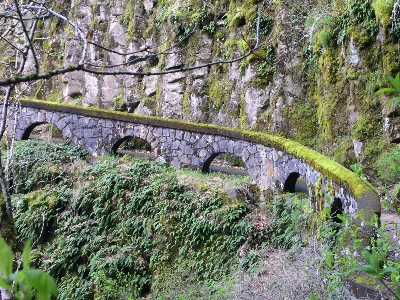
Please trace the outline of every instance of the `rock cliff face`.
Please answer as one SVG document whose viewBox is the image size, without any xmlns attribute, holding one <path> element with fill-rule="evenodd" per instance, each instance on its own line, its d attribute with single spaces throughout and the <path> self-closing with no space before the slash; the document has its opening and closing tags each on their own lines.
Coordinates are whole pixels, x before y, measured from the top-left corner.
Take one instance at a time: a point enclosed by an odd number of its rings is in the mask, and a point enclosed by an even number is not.
<svg viewBox="0 0 400 300">
<path fill-rule="evenodd" d="M 218 65 L 183 73 L 175 73 L 162 76 L 99 76 L 77 72 L 61 76 L 41 85 L 33 93 L 39 98 L 128 111 L 140 114 L 151 115 L 253 129 L 289 137 L 332 157 L 347 166 L 355 161 L 366 163 L 373 158 L 391 141 L 400 137 L 400 113 L 387 104 L 388 98 L 374 96 L 375 90 L 387 85 L 386 75 L 398 73 L 400 59 L 398 43 L 400 35 L 399 2 L 392 0 L 331 1 L 317 0 L 302 1 L 292 0 L 231 0 L 209 1 L 179 0 L 84 0 L 76 1 L 69 4 L 54 3 L 70 10 L 69 17 L 82 26 L 84 32 L 93 33 L 93 41 L 117 52 L 127 53 L 160 45 L 159 50 L 165 49 L 198 24 L 196 32 L 189 41 L 170 54 L 160 55 L 157 59 L 130 65 L 131 70 L 150 71 L 179 69 L 183 66 L 198 65 L 221 59 L 230 59 L 244 54 L 252 40 L 257 10 L 261 13 L 260 31 L 266 46 L 245 59 L 228 65 Z M 57 44 L 46 43 L 48 64 L 69 65 L 79 54 L 80 49 L 76 41 L 66 39 L 65 43 Z M 129 55 L 125 60 L 119 55 L 90 46 L 89 57 L 94 64 L 121 64 L 139 57 Z M 43 24 L 43 30 L 51 30 L 57 35 L 72 29 L 70 28 Z"/>
</svg>

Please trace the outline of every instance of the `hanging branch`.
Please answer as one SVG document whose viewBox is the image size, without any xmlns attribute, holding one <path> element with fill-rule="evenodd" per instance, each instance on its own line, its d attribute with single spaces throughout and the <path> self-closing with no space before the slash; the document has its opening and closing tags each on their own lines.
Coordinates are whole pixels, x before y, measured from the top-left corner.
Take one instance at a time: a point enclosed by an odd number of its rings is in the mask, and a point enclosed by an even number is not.
<svg viewBox="0 0 400 300">
<path fill-rule="evenodd" d="M 126 53 L 114 50 L 92 41 L 90 34 L 85 34 L 78 24 L 67 17 L 46 6 L 46 1 L 36 2 L 29 4 L 20 5 L 14 0 L 14 6 L 12 10 L 6 10 L 0 13 L 0 17 L 19 23 L 10 25 L 11 26 L 20 27 L 27 40 L 26 47 L 29 51 L 21 50 L 13 41 L 11 33 L 16 31 L 7 30 L 0 38 L 10 45 L 19 53 L 26 55 L 31 51 L 34 61 L 34 70 L 30 73 L 19 71 L 15 73 L 11 73 L 7 78 L 0 78 L 0 86 L 9 86 L 21 83 L 49 79 L 55 76 L 77 71 L 81 71 L 97 75 L 117 75 L 141 76 L 162 75 L 179 72 L 185 72 L 208 67 L 220 64 L 230 64 L 244 59 L 253 53 L 267 43 L 260 40 L 260 23 L 261 15 L 259 10 L 257 14 L 257 27 L 255 37 L 251 39 L 255 41 L 255 45 L 249 48 L 247 52 L 240 56 L 229 60 L 224 60 L 220 59 L 202 64 L 190 66 L 182 66 L 181 68 L 155 71 L 137 71 L 126 69 L 126 67 L 163 55 L 170 55 L 185 51 L 190 46 L 190 42 L 186 47 L 181 47 L 183 43 L 189 42 L 190 37 L 196 33 L 198 29 L 198 24 L 194 24 L 190 32 L 178 41 L 162 51 L 157 51 L 166 41 L 160 45 L 152 46 L 142 45 L 139 50 Z M 69 25 L 74 29 L 74 37 L 60 37 L 78 41 L 82 47 L 80 52 L 78 61 L 66 66 L 46 71 L 41 70 L 40 63 L 33 44 L 35 40 L 33 37 L 38 20 L 49 17 L 50 16 L 55 17 Z M 114 64 L 95 64 L 88 59 L 88 45 L 91 45 L 100 50 L 111 53 L 124 57 L 135 56 L 127 59 L 124 63 Z M 24 23 L 27 19 L 35 22 L 31 27 L 30 35 Z M 35 17 L 26 16 L 27 12 L 31 12 L 36 11 Z M 19 66 L 24 69 L 23 63 Z M 138 55 L 144 53 L 146 55 Z"/>
</svg>

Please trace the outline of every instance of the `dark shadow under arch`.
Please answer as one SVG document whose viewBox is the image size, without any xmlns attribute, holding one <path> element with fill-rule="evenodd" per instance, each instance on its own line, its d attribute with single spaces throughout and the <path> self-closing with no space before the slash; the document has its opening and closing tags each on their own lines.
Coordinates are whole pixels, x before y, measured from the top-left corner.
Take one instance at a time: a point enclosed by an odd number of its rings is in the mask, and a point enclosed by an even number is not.
<svg viewBox="0 0 400 300">
<path fill-rule="evenodd" d="M 132 136 L 127 136 L 125 137 L 120 139 L 115 143 L 111 149 L 111 153 L 116 154 L 130 154 L 135 155 L 135 153 L 142 152 L 151 152 L 151 145 L 144 139 Z"/>
<path fill-rule="evenodd" d="M 298 172 L 291 172 L 285 181 L 283 190 L 284 192 L 295 193 L 300 192 L 309 194 L 309 191 L 306 180 L 304 180 Z"/>
<path fill-rule="evenodd" d="M 202 172 L 205 173 L 209 173 L 210 171 L 209 166 L 210 168 L 211 163 L 218 155 L 222 153 L 223 152 L 217 152 L 219 153 L 215 153 L 210 156 L 204 163 L 202 168 Z"/>
<path fill-rule="evenodd" d="M 300 173 L 296 172 L 291 172 L 293 173 L 290 173 L 286 180 L 285 179 L 283 191 L 286 192 L 292 193 L 296 192 L 296 183 L 299 177 L 300 177 Z"/>
<path fill-rule="evenodd" d="M 339 217 L 339 215 L 342 215 L 344 211 L 341 199 L 337 197 L 335 197 L 330 207 L 330 219 L 334 222 L 338 223 L 342 223 L 342 221 Z"/>
<path fill-rule="evenodd" d="M 398 138 L 396 138 L 391 141 L 391 143 L 393 143 L 400 144 L 400 137 Z"/>
<path fill-rule="evenodd" d="M 31 135 L 37 131 L 38 136 L 33 137 L 36 139 L 51 139 L 62 140 L 63 138 L 61 130 L 56 126 L 50 123 L 46 122 L 36 122 L 38 123 L 34 123 L 27 127 L 22 135 L 21 140 L 27 140 L 32 137 Z M 44 136 L 40 137 L 40 132 L 45 132 Z M 41 129 L 37 127 L 42 127 L 42 125 L 47 125 L 42 129 Z M 51 132 L 47 132 L 47 134 L 45 131 L 49 131 L 49 128 Z"/>
<path fill-rule="evenodd" d="M 37 122 L 39 123 L 35 123 L 26 128 L 23 134 L 22 135 L 21 140 L 28 140 L 34 128 L 40 125 L 46 124 L 46 122 Z"/>
<path fill-rule="evenodd" d="M 211 171 L 215 171 L 234 175 L 249 176 L 247 168 L 240 156 L 237 156 L 227 152 L 216 152 L 211 155 L 203 164 L 202 171 L 204 173 L 208 173 Z M 222 166 L 211 164 L 219 155 L 221 158 Z"/>
</svg>

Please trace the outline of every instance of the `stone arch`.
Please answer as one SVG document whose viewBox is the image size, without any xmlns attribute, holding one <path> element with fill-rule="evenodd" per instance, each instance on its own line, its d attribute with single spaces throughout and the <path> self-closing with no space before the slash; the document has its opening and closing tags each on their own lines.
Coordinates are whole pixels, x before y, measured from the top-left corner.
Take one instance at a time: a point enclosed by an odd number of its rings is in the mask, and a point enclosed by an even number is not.
<svg viewBox="0 0 400 300">
<path fill-rule="evenodd" d="M 48 122 L 34 122 L 25 129 L 21 137 L 21 140 L 28 140 L 30 136 L 36 127 L 47 124 L 57 129 L 62 136 L 63 136 L 62 130 L 61 130 L 55 125 Z"/>
<path fill-rule="evenodd" d="M 203 173 L 209 173 L 211 164 L 218 156 L 226 154 L 227 155 L 232 158 L 234 158 L 241 162 L 241 166 L 246 169 L 247 176 L 248 174 L 248 168 L 246 164 L 244 162 L 241 156 L 236 155 L 229 152 L 223 151 L 219 151 L 221 152 L 216 152 L 214 153 L 203 163 L 202 170 Z M 238 175 L 245 175 L 244 172 L 238 172 Z"/>
<path fill-rule="evenodd" d="M 150 152 L 152 149 L 150 143 L 146 140 L 137 136 L 129 135 L 122 138 L 121 138 L 114 143 L 111 149 L 111 153 L 116 154 L 118 150 L 123 144 L 131 141 L 133 145 L 132 146 L 132 151 L 137 152 L 140 150 L 146 151 Z M 142 147 L 141 146 L 145 147 L 142 149 L 138 149 L 138 147 Z"/>
</svg>

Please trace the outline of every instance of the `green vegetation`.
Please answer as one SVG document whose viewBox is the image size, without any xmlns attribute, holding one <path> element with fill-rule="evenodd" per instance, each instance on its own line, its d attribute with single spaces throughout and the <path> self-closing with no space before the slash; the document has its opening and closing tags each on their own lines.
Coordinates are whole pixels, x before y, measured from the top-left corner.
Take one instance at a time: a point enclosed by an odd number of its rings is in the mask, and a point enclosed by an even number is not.
<svg viewBox="0 0 400 300">
<path fill-rule="evenodd" d="M 337 43 L 340 44 L 345 40 L 346 36 L 350 35 L 351 37 L 355 37 L 352 35 L 365 31 L 366 34 L 372 37 L 376 35 L 378 31 L 378 25 L 375 19 L 375 15 L 369 1 L 366 0 L 362 1 L 349 1 L 347 9 L 342 12 L 336 21 L 336 26 L 334 29 L 334 33 L 337 37 Z M 353 30 L 350 27 L 355 26 Z"/>
<path fill-rule="evenodd" d="M 358 230 L 346 216 L 336 215 L 327 203 L 316 210 L 311 207 L 307 194 L 286 194 L 270 196 L 246 185 L 248 177 L 231 178 L 227 175 L 212 173 L 208 175 L 185 169 L 179 170 L 137 158 L 104 156 L 94 165 L 88 163 L 84 152 L 67 144 L 54 144 L 27 140 L 15 144 L 14 181 L 19 190 L 12 196 L 20 246 L 29 238 L 35 241 L 31 251 L 31 263 L 33 267 L 42 269 L 56 278 L 60 299 L 139 299 L 143 297 L 158 299 L 230 299 L 241 298 L 244 291 L 255 292 L 267 299 L 285 298 L 305 299 L 313 294 L 323 299 L 338 299 L 344 295 L 343 285 L 347 270 L 363 263 L 359 256 L 350 256 L 361 244 L 370 243 L 387 265 L 399 267 L 386 256 L 391 247 L 380 230 L 381 242 L 359 238 Z M 236 197 L 229 196 L 227 190 L 237 189 Z M 350 235 L 355 244 L 348 245 Z M 334 218 L 341 218 L 342 224 L 337 223 Z M 29 178 L 38 178 L 34 183 Z"/>
<path fill-rule="evenodd" d="M 391 13 L 393 8 L 394 0 L 374 0 L 371 5 L 374 10 L 377 19 L 381 22 L 384 27 L 388 27 L 391 23 Z"/>
<path fill-rule="evenodd" d="M 397 258 L 389 254 L 394 252 L 397 253 L 398 245 L 397 241 L 390 240 L 399 234 L 399 230 L 396 228 L 392 237 L 385 232 L 386 225 L 383 221 L 381 228 L 377 226 L 378 219 L 372 219 L 368 222 L 364 221 L 361 223 L 374 230 L 375 237 L 368 240 L 358 238 L 360 235 L 359 229 L 355 228 L 354 225 L 349 225 L 349 219 L 345 216 L 339 216 L 342 221 L 342 226 L 337 226 L 331 222 L 327 222 L 323 231 L 320 231 L 322 238 L 331 243 L 331 246 L 323 252 L 325 269 L 325 276 L 331 279 L 330 286 L 332 291 L 337 290 L 337 282 L 344 274 L 349 279 L 355 282 L 376 290 L 386 291 L 394 286 L 391 279 L 387 277 L 380 277 L 380 283 L 375 281 L 369 274 L 375 275 L 391 273 L 400 267 L 400 263 Z M 365 266 L 366 263 L 373 262 L 372 268 Z M 395 282 L 399 282 L 394 275 Z M 366 270 L 368 274 L 364 274 Z"/>
<path fill-rule="evenodd" d="M 198 192 L 179 183 L 175 171 L 165 166 L 135 159 L 104 157 L 94 168 L 83 161 L 78 149 L 65 145 L 52 145 L 47 143 L 27 141 L 16 145 L 14 163 L 16 184 L 20 193 L 14 195 L 15 215 L 20 242 L 30 237 L 40 240 L 40 245 L 33 253 L 33 264 L 47 271 L 58 280 L 60 299 L 71 298 L 77 299 L 139 297 L 147 294 L 151 290 L 156 297 L 167 296 L 170 276 L 177 276 L 182 268 L 192 276 L 187 279 L 196 282 L 218 280 L 238 264 L 235 254 L 244 242 L 256 245 L 261 239 L 262 231 L 257 230 L 246 215 L 251 208 L 246 199 L 231 200 L 218 190 Z M 29 179 L 24 185 L 20 185 L 23 176 L 36 178 L 34 186 Z M 31 150 L 40 158 L 29 156 Z M 48 173 L 56 172 L 57 180 Z M 62 167 L 63 171 L 61 177 L 57 169 Z"/>
<path fill-rule="evenodd" d="M 303 71 L 309 84 L 308 91 L 309 97 L 313 99 L 312 107 L 316 110 L 317 120 L 315 128 L 316 148 L 326 155 L 335 157 L 336 161 L 347 167 L 356 163 L 362 163 L 366 170 L 374 170 L 374 165 L 382 149 L 388 146 L 388 142 L 383 138 L 386 132 L 384 131 L 382 110 L 385 103 L 375 96 L 375 92 L 385 85 L 386 74 L 398 73 L 399 64 L 399 51 L 396 39 L 389 32 L 389 28 L 395 23 L 390 21 L 390 12 L 393 7 L 393 1 L 355 1 L 341 2 L 335 1 L 332 8 L 327 8 L 326 3 L 319 3 L 308 16 L 306 23 L 309 35 L 308 41 L 303 49 L 304 61 Z M 354 154 L 354 142 L 360 143 L 360 153 Z M 379 35 L 379 25 L 381 30 Z M 377 146 L 374 151 L 373 146 Z"/>
<path fill-rule="evenodd" d="M 392 104 L 399 105 L 400 107 L 400 73 L 398 73 L 394 79 L 392 76 L 388 75 L 388 79 L 392 86 L 391 88 L 381 88 L 374 94 L 377 95 L 384 93 L 393 94 L 398 96 L 393 98 L 387 103 L 390 104 L 394 103 Z"/>
<path fill-rule="evenodd" d="M 365 248 L 361 248 L 361 252 L 364 258 L 368 264 L 354 268 L 352 271 L 361 271 L 370 274 L 380 281 L 385 287 L 396 299 L 400 299 L 400 275 L 399 277 L 400 270 L 399 266 L 393 267 L 381 267 L 381 259 L 378 254 L 375 248 L 372 249 L 371 252 Z M 385 281 L 383 276 L 390 274 L 391 281 L 396 285 L 390 284 L 389 286 Z"/>
<path fill-rule="evenodd" d="M 270 32 L 272 29 L 274 22 L 274 20 L 270 17 L 267 15 L 260 15 L 260 20 L 259 25 L 260 31 L 259 29 L 261 35 L 267 36 Z M 254 34 L 256 34 L 257 31 L 258 17 L 254 17 L 249 26 L 253 33 Z"/>
<path fill-rule="evenodd" d="M 213 297 L 232 299 L 238 295 L 234 291 L 244 278 L 253 283 L 265 277 L 270 279 L 269 289 L 282 298 L 290 298 L 290 292 L 283 296 L 274 286 L 270 268 L 264 267 L 270 256 L 280 260 L 294 274 L 292 258 L 307 252 L 312 239 L 303 233 L 319 232 L 318 244 L 341 240 L 333 234 L 336 224 L 322 223 L 328 215 L 318 215 L 307 209 L 306 200 L 295 199 L 288 203 L 291 196 L 281 196 L 263 201 L 266 205 L 268 229 L 255 231 L 264 242 L 254 241 L 245 226 L 259 226 L 254 213 L 255 207 L 245 199 L 230 200 L 225 190 L 244 183 L 243 178 L 233 183 L 221 175 L 208 176 L 188 170 L 176 171 L 149 163 L 144 165 L 129 159 L 104 158 L 95 168 L 103 171 L 94 172 L 86 163 L 84 153 L 68 154 L 65 160 L 55 161 L 55 157 L 40 156 L 21 148 L 17 157 L 38 163 L 16 164 L 20 167 L 14 174 L 15 192 L 14 199 L 19 216 L 20 244 L 28 237 L 39 237 L 43 229 L 50 234 L 41 236 L 34 252 L 34 263 L 58 276 L 64 274 L 66 279 L 58 279 L 63 297 L 83 297 L 112 298 L 116 296 L 137 297 L 157 288 L 160 297 L 188 299 Z M 289 126 L 280 136 L 287 136 L 301 144 L 278 137 L 241 130 L 137 116 L 64 105 L 47 106 L 57 109 L 78 111 L 93 116 L 116 116 L 126 120 L 138 120 L 157 125 L 169 123 L 172 127 L 213 133 L 219 131 L 228 135 L 274 146 L 303 159 L 326 176 L 347 187 L 359 199 L 375 195 L 358 175 L 375 173 L 388 189 L 387 193 L 397 200 L 399 177 L 399 147 L 389 147 L 384 138 L 382 109 L 387 101 L 375 96 L 375 92 L 385 85 L 386 74 L 396 74 L 399 70 L 399 23 L 391 0 L 335 1 L 328 8 L 325 1 L 315 3 L 315 10 L 322 13 L 309 13 L 307 23 L 309 38 L 300 47 L 305 61 L 289 69 L 281 48 L 276 44 L 261 48 L 239 64 L 239 71 L 252 70 L 257 75 L 244 85 L 264 89 L 277 74 L 287 76 L 303 70 L 303 76 L 296 82 L 306 90 L 301 100 L 287 92 L 278 113 Z M 275 18 L 279 10 L 291 11 L 296 3 L 285 1 L 270 1 L 268 8 L 256 0 L 234 1 L 181 1 L 155 0 L 154 14 L 148 21 L 145 37 L 161 34 L 180 40 L 198 23 L 199 29 L 213 39 L 213 54 L 226 60 L 250 49 L 255 32 L 257 11 L 261 7 L 261 32 L 264 37 L 272 32 L 281 47 L 286 41 L 279 34 L 286 22 L 293 25 L 293 20 Z M 246 127 L 243 94 L 236 109 L 227 108 L 237 82 L 229 80 L 227 65 L 211 71 L 206 92 L 210 100 L 204 114 L 228 113 Z M 317 261 L 332 299 L 341 291 L 341 277 L 345 269 L 363 263 L 360 257 L 347 261 L 341 257 L 341 252 L 355 253 L 360 250 L 357 245 L 347 248 L 344 237 L 341 245 L 317 253 L 324 259 Z M 204 222 L 218 222 L 221 213 L 241 211 L 239 219 L 245 225 L 242 233 L 226 231 L 213 224 L 212 229 L 198 221 L 204 209 L 210 211 Z M 133 1 L 126 1 L 126 8 L 119 21 L 128 28 L 127 41 L 131 41 L 136 33 Z M 158 211 L 149 213 L 137 208 L 130 210 L 128 202 L 137 193 Z M 272 104 L 270 110 L 259 118 L 258 131 L 265 132 L 272 127 L 270 120 L 275 108 Z M 125 217 L 118 221 L 113 212 L 130 211 L 127 215 L 143 235 L 134 240 L 133 227 Z M 47 40 L 42 43 L 51 56 L 62 60 L 64 50 L 54 52 L 58 46 Z M 353 173 L 301 145 L 310 146 L 352 169 Z M 115 224 L 115 228 L 104 222 L 106 230 L 98 230 L 102 211 L 108 214 L 109 222 Z M 375 281 L 356 272 L 353 281 L 375 285 Z M 210 207 L 193 208 L 194 204 L 202 201 L 201 194 L 210 197 Z M 379 91 L 400 94 L 397 77 L 389 79 L 394 88 Z M 186 114 L 191 114 L 190 93 L 185 92 L 183 107 Z M 183 236 L 194 237 L 187 230 L 194 230 L 195 225 L 200 233 L 192 246 Z M 194 60 L 198 39 L 188 46 L 187 56 Z M 52 92 L 47 100 L 61 102 L 62 92 Z M 157 94 L 146 106 L 157 112 L 150 102 L 161 102 L 159 85 Z M 266 250 L 266 245 L 276 244 L 290 250 L 284 253 L 282 249 Z M 113 100 L 116 108 L 122 106 L 123 95 L 118 94 Z M 45 95 L 46 86 L 38 84 L 36 97 Z M 156 214 L 164 217 L 159 222 L 164 229 L 154 229 Z M 354 142 L 360 143 L 361 153 L 354 154 Z M 150 177 L 136 184 L 132 176 Z M 362 63 L 349 62 L 350 42 L 354 60 Z M 50 29 L 56 34 L 60 28 L 55 22 Z M 314 291 L 320 298 L 329 297 L 322 291 Z M 180 217 L 180 213 L 193 223 L 187 225 Z M 230 257 L 219 257 L 219 251 L 228 253 Z M 212 260 L 220 261 L 216 267 L 210 266 Z M 44 148 L 37 153 L 51 152 L 50 148 Z M 400 104 L 398 96 L 389 103 Z M 95 234 L 87 239 L 77 233 L 89 236 L 93 230 Z M 237 244 L 231 244 L 228 239 L 238 239 Z M 155 251 L 165 241 L 165 249 Z M 296 61 L 299 53 L 291 53 Z M 68 224 L 66 232 L 61 224 Z M 76 287 L 76 295 L 69 294 Z M 76 97 L 79 105 L 83 98 Z M 162 56 L 160 66 L 166 62 Z M 273 83 L 267 90 L 275 89 Z M 96 0 L 91 11 L 95 12 Z M 228 222 L 223 226 L 235 226 Z M 303 299 L 311 295 L 305 292 Z"/>
<path fill-rule="evenodd" d="M 389 151 L 383 153 L 376 162 L 376 167 L 378 174 L 379 178 L 386 184 L 395 184 L 399 182 L 400 176 L 400 145 L 393 146 Z"/>
<path fill-rule="evenodd" d="M 304 145 L 308 145 L 308 146 L 316 144 L 316 127 L 317 121 L 315 108 L 311 107 L 309 103 L 301 103 L 296 105 L 285 107 L 287 108 L 282 109 L 282 113 L 286 116 L 291 119 L 290 127 L 292 128 L 291 139 L 295 140 Z"/>
<path fill-rule="evenodd" d="M 13 174 L 13 181 L 16 191 L 25 193 L 33 191 L 34 187 L 39 187 L 44 185 L 48 182 L 57 182 L 61 180 L 64 172 L 63 165 L 71 163 L 78 159 L 83 159 L 86 157 L 87 153 L 79 148 L 71 147 L 64 143 L 53 144 L 41 142 L 37 142 L 32 139 L 22 143 L 26 146 L 15 147 L 13 159 L 10 166 L 18 171 Z M 37 171 L 33 174 L 32 172 L 33 167 Z"/>
<path fill-rule="evenodd" d="M 215 6 L 209 1 L 198 2 L 194 1 L 184 1 L 178 2 L 167 1 L 158 4 L 157 14 L 155 18 L 155 29 L 159 30 L 167 24 L 171 24 L 179 28 L 174 35 L 179 40 L 185 38 L 187 34 L 191 32 L 196 24 L 198 24 L 201 30 L 210 34 L 214 34 L 216 31 L 216 22 L 214 14 Z"/>
</svg>

